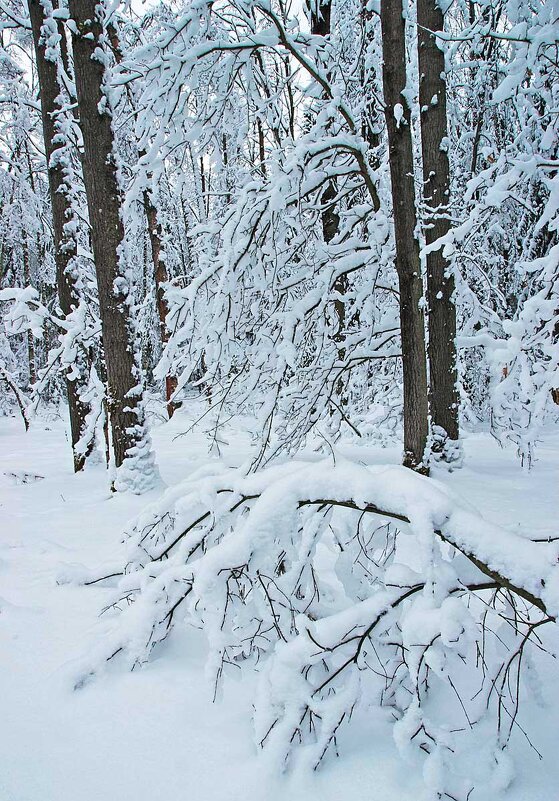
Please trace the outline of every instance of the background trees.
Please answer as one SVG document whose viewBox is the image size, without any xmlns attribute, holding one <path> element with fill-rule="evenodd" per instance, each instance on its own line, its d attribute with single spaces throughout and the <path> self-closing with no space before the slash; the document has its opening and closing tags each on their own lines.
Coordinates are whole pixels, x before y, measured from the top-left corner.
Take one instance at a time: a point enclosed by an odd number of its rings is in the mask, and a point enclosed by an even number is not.
<svg viewBox="0 0 559 801">
<path fill-rule="evenodd" d="M 339 436 L 393 440 L 403 426 L 405 461 L 424 470 L 433 458 L 455 459 L 460 405 L 465 424 L 486 420 L 500 438 L 514 440 L 523 459 L 531 458 L 541 424 L 556 412 L 552 392 L 556 384 L 556 127 L 554 111 L 556 24 L 548 3 L 525 9 L 503 1 L 442 9 L 429 0 L 403 5 L 405 23 L 392 18 L 393 4 L 358 13 L 347 0 L 309 8 L 309 19 L 291 18 L 285 6 L 223 4 L 218 11 L 205 3 L 157 5 L 142 17 L 115 7 L 95 21 L 100 60 L 90 65 L 92 40 L 82 38 L 79 26 L 92 10 L 81 4 L 57 9 L 41 1 L 33 4 L 34 25 L 8 4 L 3 7 L 3 59 L 2 284 L 10 328 L 4 367 L 33 405 L 40 393 L 66 393 L 74 412 L 74 446 L 85 433 L 103 443 L 105 382 L 116 466 L 135 448 L 144 451 L 142 387 L 153 406 L 165 398 L 170 410 L 194 387 L 207 391 L 214 434 L 233 409 L 245 409 L 260 450 L 255 465 L 306 442 L 334 442 Z M 59 109 L 45 118 L 58 147 L 43 154 L 37 100 L 47 66 L 52 90 L 41 89 L 41 102 Z M 31 283 L 39 294 L 15 320 L 13 313 L 17 291 Z M 46 194 L 47 163 L 65 179 L 68 190 Z M 53 296 L 55 265 L 59 276 L 75 282 L 68 302 L 64 287 Z M 73 320 L 79 310 L 90 331 L 85 340 Z M 82 163 L 89 192 L 88 215 L 81 175 Z M 57 376 L 71 375 L 69 393 Z M 48 311 L 38 327 L 37 304 Z M 83 77 L 95 71 L 95 90 Z"/>
<path fill-rule="evenodd" d="M 487 425 L 528 464 L 546 423 L 557 419 L 558 309 L 557 11 L 554 3 L 505 1 L 459 4 L 387 0 L 362 6 L 350 0 L 309 4 L 308 18 L 281 2 L 183 0 L 155 5 L 144 14 L 115 2 L 29 0 L 29 18 L 7 0 L 1 0 L 0 231 L 3 329 L 0 340 L 2 411 L 19 408 L 27 428 L 41 402 L 52 412 L 68 402 L 76 470 L 99 449 L 105 450 L 113 489 L 144 492 L 157 478 L 146 424 L 184 407 L 169 426 L 202 426 L 218 453 L 228 423 L 249 433 L 254 447 L 240 469 L 226 470 L 217 460 L 165 494 L 130 526 L 126 560 L 90 583 L 117 580 L 114 626 L 100 650 L 100 664 L 117 656 L 135 667 L 185 618 L 207 634 L 216 685 L 232 663 L 243 671 L 258 666 L 262 680 L 255 721 L 259 744 L 286 761 L 301 741 L 317 766 L 361 702 L 389 708 L 401 749 L 424 761 L 432 796 L 469 799 L 474 787 L 461 759 L 477 738 L 497 773 L 516 720 L 524 646 L 540 626 L 557 620 L 557 548 L 488 524 L 444 487 L 416 473 L 460 461 L 459 430 Z M 372 451 L 337 449 L 355 441 L 403 443 L 403 466 L 364 466 Z M 485 731 L 492 714 L 498 726 L 487 749 Z"/>
</svg>

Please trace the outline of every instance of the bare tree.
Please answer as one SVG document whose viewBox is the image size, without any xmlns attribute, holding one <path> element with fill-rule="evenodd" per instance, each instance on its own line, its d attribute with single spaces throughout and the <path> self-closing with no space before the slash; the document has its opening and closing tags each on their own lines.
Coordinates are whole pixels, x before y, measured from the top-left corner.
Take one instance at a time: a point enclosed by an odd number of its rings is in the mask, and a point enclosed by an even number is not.
<svg viewBox="0 0 559 801">
<path fill-rule="evenodd" d="M 322 212 L 322 228 L 324 241 L 328 244 L 338 235 L 340 224 L 340 217 L 336 207 L 337 187 L 334 179 L 328 183 L 321 196 Z M 334 310 L 337 327 L 335 338 L 338 345 L 338 356 L 341 362 L 345 359 L 346 351 L 344 345 L 346 321 L 346 310 L 344 298 L 348 288 L 348 276 L 344 274 L 336 278 L 333 287 L 336 297 L 334 301 Z M 312 34 L 323 37 L 330 36 L 331 32 L 331 22 L 332 0 L 323 1 L 317 0 L 308 4 L 310 15 L 310 25 Z M 341 377 L 336 384 L 336 390 L 340 404 L 345 405 L 347 399 L 344 392 L 344 382 Z"/>
<path fill-rule="evenodd" d="M 168 305 L 165 295 L 164 286 L 168 279 L 168 274 L 163 245 L 163 232 L 156 206 L 153 200 L 152 194 L 148 188 L 143 191 L 143 199 L 154 269 L 154 276 L 160 339 L 163 347 L 168 342 L 169 332 L 166 323 L 166 319 L 168 312 Z M 176 376 L 169 374 L 165 378 L 165 393 L 167 404 L 167 413 L 170 420 L 176 408 L 176 404 L 172 399 L 178 383 Z"/>
<path fill-rule="evenodd" d="M 121 214 L 121 199 L 114 148 L 110 96 L 106 89 L 107 73 L 105 63 L 103 7 L 92 0 L 70 0 L 69 9 L 73 24 L 72 36 L 78 107 L 84 146 L 83 169 L 91 226 L 91 238 L 97 277 L 103 344 L 106 363 L 113 453 L 116 467 L 121 466 L 126 458 L 145 455 L 150 445 L 144 441 L 141 377 L 134 353 L 130 299 L 132 289 L 121 265 L 121 248 L 124 238 L 124 229 Z"/>
<path fill-rule="evenodd" d="M 418 240 L 416 235 L 417 221 L 413 168 L 413 153 L 410 109 L 405 93 L 407 80 L 404 18 L 401 0 L 381 0 L 381 18 L 383 53 L 383 83 L 391 180 L 397 269 L 399 284 L 404 397 L 404 465 L 424 471 L 423 458 L 427 440 L 428 426 L 427 377 L 423 303 L 423 290 Z"/>
<path fill-rule="evenodd" d="M 425 238 L 427 246 L 447 234 L 450 228 L 448 209 L 450 182 L 448 147 L 447 107 L 444 51 L 439 46 L 436 33 L 444 28 L 443 12 L 436 0 L 417 0 L 417 41 L 420 79 L 419 84 L 420 121 L 423 174 L 423 191 L 426 214 Z M 444 439 L 457 440 L 459 436 L 456 354 L 456 311 L 453 299 L 455 283 L 441 248 L 428 252 L 426 259 L 429 339 L 428 348 L 430 379 L 430 412 L 435 434 L 441 434 L 439 446 L 445 454 Z"/>
<path fill-rule="evenodd" d="M 327 244 L 337 235 L 339 228 L 339 216 L 336 212 L 336 208 L 335 199 L 337 194 L 335 182 L 331 181 L 327 185 L 321 197 L 321 201 L 324 206 L 322 214 L 322 224 L 324 240 Z M 331 0 L 322 3 L 318 1 L 309 3 L 310 21 L 311 33 L 316 36 L 325 37 L 331 35 L 331 12 L 332 4 Z M 336 288 L 343 293 L 343 289 Z"/>
<path fill-rule="evenodd" d="M 168 279 L 168 274 L 163 245 L 163 231 L 154 197 L 155 186 L 152 174 L 146 176 L 148 185 L 144 188 L 142 197 L 152 258 L 157 312 L 159 323 L 159 337 L 162 348 L 168 342 L 169 334 L 166 323 L 168 308 L 164 287 Z M 178 382 L 176 376 L 168 375 L 165 378 L 165 393 L 168 418 L 171 419 L 177 406 L 171 399 L 177 387 Z M 115 25 L 111 22 L 107 27 L 110 45 L 117 64 L 121 63 L 123 56 L 119 34 Z M 136 106 L 134 93 L 131 88 L 127 87 L 128 98 L 133 107 L 134 120 L 138 113 Z M 138 150 L 138 159 L 144 158 L 147 153 L 143 150 Z"/>
<path fill-rule="evenodd" d="M 77 278 L 71 264 L 77 254 L 77 241 L 67 228 L 72 212 L 67 181 L 61 161 L 53 158 L 58 147 L 57 141 L 56 116 L 60 109 L 61 88 L 59 80 L 57 63 L 52 56 L 47 58 L 45 38 L 43 34 L 45 23 L 45 8 L 41 0 L 28 0 L 28 5 L 32 30 L 40 92 L 42 123 L 45 151 L 48 167 L 49 190 L 52 212 L 58 296 L 58 302 L 63 313 L 66 317 L 79 305 L 79 296 L 76 284 Z M 76 450 L 76 446 L 83 436 L 85 420 L 90 406 L 79 397 L 85 383 L 83 372 L 84 354 L 78 354 L 77 364 L 69 368 L 66 383 L 75 473 L 83 469 L 86 457 L 93 447 L 93 439 L 87 443 L 85 449 Z"/>
</svg>

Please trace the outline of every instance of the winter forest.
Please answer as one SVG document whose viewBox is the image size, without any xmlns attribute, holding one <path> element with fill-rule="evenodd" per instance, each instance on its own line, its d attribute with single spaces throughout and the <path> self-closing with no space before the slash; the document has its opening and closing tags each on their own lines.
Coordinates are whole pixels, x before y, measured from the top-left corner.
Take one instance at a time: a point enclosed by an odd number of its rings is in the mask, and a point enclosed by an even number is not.
<svg viewBox="0 0 559 801">
<path fill-rule="evenodd" d="M 0 0 L 0 801 L 342 801 L 551 801 L 559 791 L 558 737 L 559 491 L 559 0 Z"/>
</svg>

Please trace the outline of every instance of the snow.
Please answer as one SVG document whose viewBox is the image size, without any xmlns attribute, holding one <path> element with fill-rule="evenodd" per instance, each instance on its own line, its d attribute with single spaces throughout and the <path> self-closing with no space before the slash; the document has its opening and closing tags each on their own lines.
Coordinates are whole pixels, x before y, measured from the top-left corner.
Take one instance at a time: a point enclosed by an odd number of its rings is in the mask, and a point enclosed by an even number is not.
<svg viewBox="0 0 559 801">
<path fill-rule="evenodd" d="M 300 766 L 283 775 L 270 771 L 269 762 L 257 757 L 250 715 L 257 690 L 253 678 L 226 681 L 221 700 L 212 704 L 212 689 L 204 680 L 206 647 L 201 633 L 177 631 L 167 645 L 143 669 L 130 672 L 109 663 L 103 675 L 74 692 L 72 680 L 84 657 L 92 653 L 111 621 L 97 615 L 115 592 L 103 583 L 87 587 L 56 583 L 62 572 L 115 566 L 125 556 L 120 534 L 148 503 L 158 501 L 161 490 L 152 490 L 140 498 L 129 493 L 110 495 L 104 466 L 90 464 L 84 474 L 73 476 L 70 450 L 61 421 L 35 422 L 27 435 L 19 419 L 0 418 L 0 677 L 3 733 L 0 761 L 0 798 L 13 801 L 96 801 L 100 798 L 140 801 L 172 798 L 202 801 L 278 801 L 287 797 L 300 801 L 336 801 L 347 796 L 357 801 L 410 801 L 423 797 L 425 786 L 418 771 L 407 766 L 389 733 L 386 710 L 361 713 L 352 727 L 339 736 L 340 759 L 330 756 L 318 772 Z M 465 467 L 450 474 L 435 468 L 437 481 L 465 499 L 459 510 L 463 520 L 477 507 L 496 531 L 540 539 L 555 535 L 559 509 L 556 482 L 559 459 L 559 435 L 549 431 L 531 472 L 521 471 L 513 450 L 503 450 L 484 432 L 464 437 Z M 553 659 L 535 656 L 544 681 L 544 707 L 525 698 L 520 720 L 544 758 L 542 762 L 519 736 L 512 745 L 515 769 L 501 756 L 499 785 L 504 789 L 512 777 L 506 801 L 548 801 L 551 789 L 559 785 L 559 768 L 554 754 L 559 703 Z M 173 438 L 189 426 L 183 410 L 152 433 L 162 479 L 172 488 L 197 471 L 213 474 L 246 461 L 250 445 L 240 426 L 228 433 L 221 460 L 209 455 L 203 434 L 192 433 L 173 443 Z M 400 470 L 386 465 L 397 460 L 399 451 L 352 445 L 339 446 L 340 456 L 374 466 L 372 472 Z M 447 643 L 455 642 L 465 624 L 462 607 L 449 597 L 436 612 Z M 441 769 L 435 753 L 424 768 L 427 786 L 436 787 Z M 498 797 L 496 784 L 474 798 L 486 801 Z M 14 482 L 13 476 L 44 476 L 43 480 Z M 291 468 L 288 462 L 276 470 L 289 478 Z M 414 725 L 409 716 L 399 726 Z"/>
</svg>

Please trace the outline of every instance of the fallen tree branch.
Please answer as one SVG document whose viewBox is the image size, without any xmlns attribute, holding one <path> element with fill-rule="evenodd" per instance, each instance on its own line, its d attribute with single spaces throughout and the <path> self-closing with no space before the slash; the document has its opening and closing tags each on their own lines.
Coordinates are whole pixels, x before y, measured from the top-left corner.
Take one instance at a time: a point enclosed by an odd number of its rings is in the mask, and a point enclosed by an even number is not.
<svg viewBox="0 0 559 801">
<path fill-rule="evenodd" d="M 551 619 L 555 621 L 555 616 L 550 614 L 543 600 L 539 597 L 512 582 L 505 576 L 494 570 L 474 555 L 455 543 L 451 538 L 440 530 L 434 530 L 435 534 L 443 541 L 453 547 L 462 554 L 470 561 L 483 573 L 503 588 L 507 589 L 535 606 Z M 410 524 L 410 519 L 404 515 L 382 509 L 372 504 L 360 505 L 351 500 L 340 501 L 332 499 L 318 499 L 314 500 L 307 500 L 298 502 L 300 507 L 311 505 L 325 505 L 338 506 L 355 510 L 387 517 Z M 541 581 L 542 589 L 546 586 L 543 578 Z"/>
<path fill-rule="evenodd" d="M 333 673 L 320 685 L 312 692 L 313 696 L 320 692 L 352 663 L 357 663 L 360 654 L 364 645 L 368 638 L 379 623 L 389 612 L 395 609 L 402 603 L 413 595 L 423 590 L 425 585 L 421 583 L 410 588 L 391 603 L 389 607 L 381 612 L 377 616 L 362 634 L 352 636 L 339 642 L 339 646 L 344 645 L 354 640 L 358 640 L 357 648 L 354 654 L 349 658 Z M 501 585 L 497 582 L 493 581 L 457 587 L 453 592 L 462 590 L 471 592 L 492 589 L 499 589 Z M 310 638 L 318 645 L 312 637 Z M 307 635 L 311 635 L 307 630 Z"/>
</svg>

